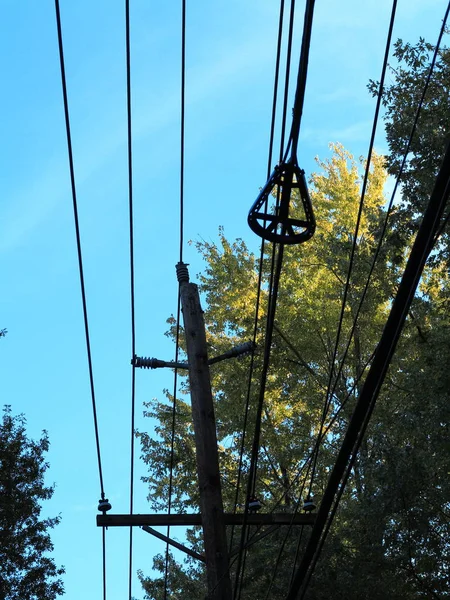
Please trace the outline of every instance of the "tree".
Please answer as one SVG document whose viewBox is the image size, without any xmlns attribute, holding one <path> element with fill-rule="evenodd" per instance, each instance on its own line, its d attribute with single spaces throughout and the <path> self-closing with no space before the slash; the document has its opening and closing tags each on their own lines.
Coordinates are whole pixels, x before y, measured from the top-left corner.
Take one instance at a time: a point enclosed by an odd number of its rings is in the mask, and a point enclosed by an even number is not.
<svg viewBox="0 0 450 600">
<path fill-rule="evenodd" d="M 450 404 L 447 365 L 450 359 L 445 311 L 449 285 L 443 269 L 434 264 L 425 275 L 353 473 L 309 593 L 310 600 L 334 597 L 349 600 L 445 597 L 449 568 L 448 479 L 445 468 Z M 277 311 L 277 325 L 264 408 L 257 491 L 269 510 L 277 503 L 277 510 L 292 512 L 304 493 L 299 467 L 304 464 L 316 440 L 328 378 L 341 361 L 384 217 L 383 187 L 386 176 L 381 156 L 374 158 L 357 245 L 355 262 L 336 365 L 331 360 L 359 199 L 360 180 L 357 162 L 341 146 L 335 145 L 331 160 L 318 163 L 322 171 L 312 176 L 312 195 L 319 227 L 314 241 L 297 248 L 286 248 Z M 207 265 L 200 284 L 206 300 L 205 314 L 211 352 L 220 353 L 252 336 L 258 263 L 241 239 L 230 244 L 221 229 L 218 244 L 202 242 L 196 244 Z M 360 385 L 351 391 L 380 335 L 408 248 L 392 227 L 388 232 L 332 402 L 332 411 L 343 405 L 339 417 L 321 447 L 314 484 L 315 495 L 320 498 Z M 225 508 L 233 510 L 249 366 L 243 361 L 219 363 L 212 368 Z M 249 548 L 241 598 L 283 598 L 292 573 L 292 556 L 301 553 L 308 535 L 280 530 Z M 149 466 L 149 498 L 154 507 L 162 510 L 167 504 L 171 427 L 171 396 L 168 403 L 155 401 L 147 404 L 149 415 L 158 420 L 159 440 L 140 433 L 144 458 Z M 189 403 L 180 397 L 177 401 L 173 510 L 199 509 Z M 170 557 L 169 598 L 198 598 L 202 583 L 203 571 L 191 558 L 182 566 Z M 153 579 L 140 575 L 148 598 L 164 598 L 164 577 Z M 258 355 L 248 421 L 253 424 L 260 362 Z M 264 257 L 264 291 L 269 278 L 270 256 Z M 198 552 L 202 548 L 195 531 L 189 537 Z M 157 557 L 153 566 L 164 574 L 164 559 Z M 238 511 L 245 503 L 245 491 L 240 491 Z M 283 545 L 284 549 L 275 575 L 276 558 Z M 245 458 L 242 468 L 244 480 L 249 466 Z M 263 291 L 262 310 L 266 311 L 267 293 Z M 234 534 L 234 546 L 239 542 L 239 531 Z"/>
<path fill-rule="evenodd" d="M 0 427 L 0 529 L 1 533 L 0 556 L 0 599 L 5 600 L 53 600 L 64 592 L 61 576 L 64 572 L 64 568 L 58 568 L 49 554 L 53 547 L 48 531 L 59 523 L 60 517 L 41 519 L 41 501 L 52 498 L 54 487 L 44 485 L 44 475 L 48 468 L 45 456 L 49 446 L 48 435 L 45 431 L 37 442 L 28 438 L 25 431 L 26 422 L 23 415 L 13 416 L 9 407 L 5 406 L 3 413 L 3 418 Z"/>
<path fill-rule="evenodd" d="M 421 111 L 415 134 L 411 140 L 409 152 L 401 180 L 403 205 L 399 215 L 398 231 L 409 233 L 416 230 L 417 222 L 430 196 L 447 145 L 450 141 L 450 129 L 448 123 L 448 112 L 450 72 L 450 50 L 444 45 L 439 51 Z M 435 46 L 420 38 L 417 44 L 413 45 L 400 39 L 395 43 L 394 58 L 397 64 L 389 66 L 393 77 L 393 83 L 385 88 L 383 95 L 383 103 L 386 109 L 384 119 L 389 152 L 386 157 L 386 166 L 389 173 L 396 177 L 399 173 L 404 154 L 407 148 L 417 110 L 429 72 Z M 449 259 L 448 248 L 448 234 L 442 237 L 441 248 Z M 373 95 L 377 95 L 379 88 L 379 82 L 370 81 L 369 89 Z"/>
</svg>

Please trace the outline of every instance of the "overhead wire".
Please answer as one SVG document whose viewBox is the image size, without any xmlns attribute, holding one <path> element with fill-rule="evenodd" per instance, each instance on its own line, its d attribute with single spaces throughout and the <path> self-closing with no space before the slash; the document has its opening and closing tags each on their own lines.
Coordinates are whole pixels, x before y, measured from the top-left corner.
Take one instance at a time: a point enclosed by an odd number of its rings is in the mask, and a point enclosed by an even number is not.
<svg viewBox="0 0 450 600">
<path fill-rule="evenodd" d="M 181 68 L 180 113 L 180 164 L 179 187 L 179 262 L 183 263 L 184 235 L 184 178 L 185 156 L 185 98 L 186 76 L 186 0 L 181 0 Z M 171 514 L 173 489 L 174 452 L 175 444 L 175 432 L 176 426 L 178 382 L 178 368 L 175 368 L 174 373 L 171 431 L 170 462 L 168 500 L 168 514 Z M 178 363 L 180 348 L 180 336 L 181 304 L 180 283 L 178 285 L 175 350 L 175 363 Z M 167 600 L 168 594 L 169 562 L 169 542 L 167 542 L 165 556 L 164 589 L 164 600 Z M 170 538 L 170 524 L 167 527 L 167 537 Z"/>
<path fill-rule="evenodd" d="M 267 177 L 270 176 L 272 161 L 274 141 L 277 105 L 279 74 L 280 69 L 283 28 L 284 10 L 285 0 L 281 0 L 280 4 L 275 67 L 271 121 L 269 141 L 268 161 L 267 170 Z M 239 498 L 243 460 L 250 404 L 251 392 L 255 362 L 255 353 L 253 349 L 251 355 L 251 359 L 249 368 L 245 406 L 237 472 L 237 477 L 233 513 L 236 512 Z M 256 300 L 252 339 L 253 345 L 255 349 L 258 330 L 260 305 L 265 249 L 265 241 L 262 239 L 260 250 Z M 234 536 L 234 524 L 231 528 L 229 547 L 231 553 Z"/>
<path fill-rule="evenodd" d="M 93 416 L 100 489 L 101 500 L 105 500 L 105 495 L 101 456 L 95 391 L 89 329 L 87 306 L 80 233 L 74 164 L 72 145 L 68 98 L 65 68 L 64 49 L 63 42 L 59 0 L 55 0 L 55 10 L 61 78 L 67 144 L 74 220 L 75 228 L 79 275 L 81 291 L 85 337 L 86 345 Z M 103 579 L 103 594 L 104 600 L 106 600 L 106 560 L 105 537 L 105 528 L 103 528 L 102 545 Z"/>
<path fill-rule="evenodd" d="M 241 539 L 235 576 L 234 599 L 239 600 L 242 589 L 241 573 L 245 573 L 246 551 L 250 531 L 247 526 L 248 500 L 255 492 L 255 486 L 256 474 L 254 474 L 254 453 L 255 437 L 259 428 L 262 414 L 262 407 L 259 402 L 255 421 L 254 438 L 251 453 L 250 469 L 247 483 L 246 500 L 244 510 L 244 520 L 241 530 Z M 280 157 L 281 161 L 286 126 L 289 84 L 289 78 L 292 48 L 293 28 L 295 12 L 295 0 L 291 0 L 286 56 L 286 70 L 282 113 L 281 126 Z M 276 71 L 274 85 L 273 107 L 271 125 L 267 177 L 270 176 L 276 116 L 276 109 L 278 90 L 278 83 L 281 54 L 281 47 L 283 26 L 284 6 L 283 2 L 282 11 L 280 5 L 280 12 L 277 48 Z M 271 267 L 269 280 L 268 301 L 266 323 L 265 347 L 267 345 L 267 326 L 269 322 L 273 292 L 276 251 L 276 244 L 272 249 Z M 257 309 L 259 310 L 265 251 L 265 240 L 263 239 L 261 244 L 260 263 L 258 283 Z M 255 334 L 258 326 L 258 313 L 255 312 Z M 262 372 L 260 383 L 260 391 L 263 376 Z M 251 382 L 249 378 L 249 395 Z M 263 362 L 263 373 L 265 367 Z"/>
<path fill-rule="evenodd" d="M 272 161 L 275 131 L 281 52 L 283 31 L 284 9 L 285 1 L 281 0 L 280 5 L 274 84 L 268 158 L 267 177 L 270 176 Z M 284 97 L 281 130 L 281 139 L 284 140 L 286 123 L 288 92 L 288 79 L 290 63 L 295 0 L 291 0 L 291 5 L 287 46 L 286 73 Z M 241 569 L 246 568 L 243 563 L 246 541 L 249 533 L 246 527 L 247 503 L 249 493 L 247 488 L 244 516 L 244 521 L 241 531 L 240 549 L 237 560 L 234 595 L 236 599 L 240 593 L 239 580 Z M 253 342 L 256 342 L 258 328 L 265 253 L 265 239 L 261 243 L 258 278 L 253 337 Z M 245 439 L 251 393 L 251 389 L 254 369 L 254 352 L 252 352 L 248 381 L 243 433 L 239 459 L 238 476 L 239 482 L 242 465 Z M 269 290 L 269 304 L 267 309 L 268 313 L 270 308 L 270 300 L 274 268 L 275 252 L 273 252 Z M 234 533 L 233 527 L 230 543 L 230 549 Z M 236 506 L 239 489 L 239 485 L 236 494 Z M 280 146 L 280 159 L 282 148 L 283 140 Z"/>
<path fill-rule="evenodd" d="M 277 557 L 273 575 L 270 582 L 266 598 L 269 599 L 269 593 L 275 580 L 276 572 L 281 561 L 282 553 L 293 528 L 295 516 L 298 514 L 309 473 L 312 465 L 312 461 L 315 451 L 314 447 L 299 469 L 296 475 L 291 481 L 289 486 L 282 494 L 279 499 L 270 510 L 269 513 L 273 513 L 285 497 L 296 484 L 306 467 L 306 472 L 304 475 L 303 481 L 298 492 L 298 498 L 296 502 L 291 521 L 288 526 Z M 331 429 L 338 418 L 339 414 L 353 394 L 354 389 L 359 385 L 359 379 L 357 379 L 345 397 L 325 428 L 322 433 L 322 437 L 316 439 L 315 445 L 320 445 L 322 441 Z M 302 524 L 295 556 L 291 578 L 291 584 L 294 576 L 296 562 L 297 564 L 304 528 Z M 364 366 L 364 371 L 372 360 L 375 352 L 373 352 L 370 358 Z"/>
<path fill-rule="evenodd" d="M 62 34 L 59 4 L 59 0 L 55 0 L 58 39 L 61 75 L 66 130 L 72 197 L 77 249 L 78 262 L 81 291 L 85 334 L 92 405 L 96 445 L 101 497 L 104 498 L 104 488 L 98 424 L 92 360 L 87 308 L 81 242 L 78 213 L 78 209 L 73 156 L 68 102 Z"/>
<path fill-rule="evenodd" d="M 313 455 L 313 451 L 311 451 L 307 458 L 303 461 L 302 465 L 298 468 L 295 476 L 291 481 L 289 486 L 281 495 L 268 512 L 268 514 L 273 514 L 285 497 L 286 493 L 289 493 L 303 473 L 304 469 L 307 468 L 305 475 L 306 480 L 309 473 L 310 465 Z M 359 379 L 356 379 L 353 385 L 334 414 L 330 419 L 330 421 L 322 433 L 322 439 L 326 436 L 333 426 L 337 419 L 341 410 L 345 407 L 346 403 L 351 397 L 355 388 L 359 383 Z M 249 534 L 245 543 L 245 547 L 246 549 L 258 533 L 261 526 L 258 526 L 255 532 L 250 535 Z M 229 572 L 231 568 L 238 558 L 237 554 L 230 563 L 227 573 Z M 362 370 L 365 370 L 372 360 L 375 352 L 374 351 Z M 300 490 L 299 497 L 303 494 L 304 484 Z M 297 513 L 299 504 L 297 502 L 296 509 L 294 512 L 294 517 Z M 292 525 L 292 521 L 286 534 L 289 535 Z M 320 443 L 321 440 L 316 440 L 316 443 Z"/>
<path fill-rule="evenodd" d="M 393 0 L 389 26 L 381 74 L 380 85 L 380 92 L 377 98 L 368 152 L 362 186 L 361 193 L 351 251 L 342 300 L 333 354 L 330 366 L 330 371 L 324 405 L 320 423 L 319 434 L 320 435 L 328 413 L 332 397 L 331 391 L 333 380 L 333 376 L 338 352 L 341 333 L 343 325 L 348 293 L 350 288 L 350 282 L 357 248 L 358 236 L 364 205 L 365 196 L 367 188 L 373 150 L 382 100 L 382 95 L 387 68 L 397 4 L 397 0 Z M 313 482 L 316 471 L 318 455 L 318 449 L 313 460 L 309 495 L 312 495 Z"/>
<path fill-rule="evenodd" d="M 127 121 L 127 147 L 128 181 L 129 227 L 130 285 L 131 332 L 131 353 L 132 359 L 131 386 L 130 463 L 130 483 L 129 512 L 133 515 L 134 495 L 134 473 L 135 439 L 135 390 L 136 370 L 134 358 L 136 354 L 135 329 L 135 289 L 134 266 L 134 229 L 133 206 L 133 171 L 132 148 L 132 126 L 131 81 L 131 59 L 130 36 L 130 1 L 126 0 L 125 5 L 126 69 L 126 99 Z M 132 600 L 132 575 L 133 553 L 133 526 L 129 527 L 129 559 L 128 590 L 129 600 Z"/>
<path fill-rule="evenodd" d="M 331 525 L 330 516 L 334 516 L 338 506 L 331 512 L 333 502 L 341 497 L 366 429 L 375 406 L 376 401 L 395 350 L 427 259 L 433 247 L 434 238 L 450 195 L 450 144 L 448 144 L 429 203 L 424 212 L 422 221 L 413 244 L 401 281 L 370 369 L 361 392 L 328 482 L 304 556 L 288 594 L 286 600 L 302 599 L 306 593 L 307 585 L 319 556 L 319 550 L 324 544 L 324 532 L 328 532 Z"/>
<path fill-rule="evenodd" d="M 448 3 L 441 27 L 426 80 L 415 116 L 412 128 L 397 177 L 383 226 L 382 234 L 374 257 L 365 290 L 365 293 L 376 261 L 381 247 L 381 242 L 386 230 L 388 219 L 397 187 L 404 169 L 418 121 L 437 58 L 443 35 L 446 29 L 446 25 L 450 10 L 450 3 Z M 340 489 L 334 506 L 328 518 L 323 535 L 319 540 L 315 553 L 307 569 L 303 569 L 305 577 L 305 581 L 303 585 L 304 594 L 327 535 L 330 528 L 346 483 L 350 474 L 353 463 L 356 460 L 357 452 L 361 443 L 375 405 L 377 395 L 377 391 L 372 397 L 368 411 L 362 423 L 361 429 L 353 447 L 351 457 L 342 481 Z M 423 264 L 437 241 L 442 229 L 446 222 L 446 218 L 439 226 L 439 221 L 444 210 L 444 206 L 440 206 L 440 215 L 436 210 L 433 227 L 429 227 L 428 237 L 428 241 L 423 252 L 422 260 Z M 446 197 L 448 200 L 450 182 L 448 180 L 441 199 L 445 206 Z M 450 163 L 450 152 L 448 147 L 442 164 L 447 164 L 447 173 Z M 399 329 L 402 325 L 398 319 L 396 332 L 399 337 Z M 414 289 L 409 294 L 408 302 L 410 303 L 414 294 Z M 439 178 L 443 179 L 443 170 L 441 165 L 441 170 L 438 176 L 437 182 Z M 422 226 L 421 226 L 413 246 L 415 248 Z M 396 341 L 391 349 L 391 354 L 394 353 Z M 416 275 L 416 285 L 421 274 Z M 437 183 L 436 184 L 432 196 L 436 193 Z M 382 90 L 380 85 L 379 95 L 381 96 Z M 371 374 L 373 365 L 368 373 Z M 386 363 L 383 370 L 387 370 Z M 403 322 L 406 317 L 403 313 Z M 375 353 L 379 350 L 377 346 Z M 410 260 L 413 252 L 411 251 Z M 407 269 L 410 261 L 408 260 Z M 358 314 L 361 307 L 360 303 Z M 402 282 L 405 277 L 405 273 L 402 280 Z M 300 567 L 298 574 L 300 576 Z"/>
<path fill-rule="evenodd" d="M 366 281 L 353 321 L 351 329 L 344 353 L 340 362 L 334 385 L 331 391 L 330 396 L 335 393 L 337 383 L 343 368 L 357 324 L 362 307 L 370 284 L 371 278 L 379 256 L 391 213 L 394 201 L 406 164 L 407 159 L 420 116 L 423 105 L 428 89 L 434 69 L 449 13 L 450 7 L 449 2 L 442 24 L 428 72 L 427 76 L 417 108 L 412 126 L 393 188 L 384 219 L 382 228 Z M 450 215 L 442 222 L 441 228 L 437 233 L 437 238 L 441 234 Z"/>
<path fill-rule="evenodd" d="M 259 393 L 254 432 L 247 489 L 247 497 L 249 498 L 255 494 L 255 490 L 262 419 L 262 413 L 269 367 L 275 316 L 276 307 L 284 250 L 283 244 L 279 244 L 278 249 L 274 243 L 272 258 L 272 265 L 270 279 L 263 362 L 261 372 Z M 307 0 L 305 10 L 301 52 L 296 94 L 296 98 L 290 144 L 296 150 L 303 106 L 312 24 L 312 18 L 314 7 L 314 0 Z M 287 55 L 286 63 L 287 67 L 286 73 L 282 133 L 281 131 L 280 159 L 283 152 L 289 83 L 289 77 L 295 6 L 295 0 L 292 0 L 289 27 Z M 235 579 L 234 596 L 235 600 L 240 597 L 246 555 L 245 551 L 246 519 L 248 508 L 246 504 L 242 529 L 240 549 Z"/>
</svg>

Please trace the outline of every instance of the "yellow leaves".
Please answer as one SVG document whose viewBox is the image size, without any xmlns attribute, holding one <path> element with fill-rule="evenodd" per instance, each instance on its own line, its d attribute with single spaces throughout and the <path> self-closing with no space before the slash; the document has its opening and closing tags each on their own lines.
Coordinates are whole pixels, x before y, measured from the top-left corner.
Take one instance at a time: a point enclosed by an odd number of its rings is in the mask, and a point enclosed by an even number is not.
<svg viewBox="0 0 450 600">
<path fill-rule="evenodd" d="M 323 172 L 313 174 L 311 180 L 313 187 L 311 194 L 316 216 L 318 233 L 332 235 L 342 240 L 351 239 L 354 231 L 359 208 L 363 179 L 364 161 L 360 158 L 360 168 L 350 153 L 340 144 L 331 144 L 330 147 L 333 152 L 332 158 L 321 161 L 317 157 L 316 161 Z M 365 193 L 364 204 L 360 227 L 360 237 L 372 237 L 370 226 L 377 217 L 379 209 L 386 203 L 383 190 L 387 177 L 387 173 L 384 167 L 384 158 L 374 153 L 372 157 L 371 166 Z"/>
</svg>

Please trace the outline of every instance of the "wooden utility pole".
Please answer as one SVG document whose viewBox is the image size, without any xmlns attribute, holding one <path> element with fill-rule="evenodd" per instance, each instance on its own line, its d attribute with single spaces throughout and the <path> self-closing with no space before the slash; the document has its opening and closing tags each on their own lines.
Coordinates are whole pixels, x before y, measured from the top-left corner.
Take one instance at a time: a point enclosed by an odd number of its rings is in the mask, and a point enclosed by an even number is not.
<svg viewBox="0 0 450 600">
<path fill-rule="evenodd" d="M 205 327 L 197 285 L 190 283 L 187 266 L 183 263 L 177 263 L 177 274 L 179 283 L 187 350 L 192 414 L 195 438 L 197 467 L 200 496 L 200 507 L 203 532 L 208 589 L 208 597 L 212 600 L 231 600 L 232 596 L 227 543 L 221 489 L 217 443 L 216 426 L 208 362 Z"/>
</svg>

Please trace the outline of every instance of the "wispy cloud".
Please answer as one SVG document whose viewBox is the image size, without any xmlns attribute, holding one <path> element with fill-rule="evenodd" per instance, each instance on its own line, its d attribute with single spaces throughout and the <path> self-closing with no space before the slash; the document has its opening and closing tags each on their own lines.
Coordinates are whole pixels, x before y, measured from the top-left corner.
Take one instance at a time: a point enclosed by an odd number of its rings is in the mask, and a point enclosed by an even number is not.
<svg viewBox="0 0 450 600">
<path fill-rule="evenodd" d="M 69 188 L 69 174 L 67 157 L 59 158 L 49 156 L 42 166 L 40 176 L 18 187 L 17 192 L 0 206 L 0 221 L 2 225 L 2 233 L 0 241 L 0 252 L 6 252 L 18 246 L 50 217 Z M 187 110 L 194 110 L 243 79 L 250 77 L 253 69 L 269 60 L 273 51 L 264 41 L 264 37 L 256 34 L 254 38 L 244 40 L 232 50 L 208 59 L 201 67 L 191 70 L 188 74 L 187 101 Z M 95 135 L 89 130 L 80 131 L 79 125 L 76 131 L 76 181 L 78 187 L 105 164 L 126 142 L 125 121 L 115 127 L 110 126 L 116 119 L 117 110 L 112 114 L 110 123 L 104 113 L 102 121 L 105 125 L 95 131 Z M 175 89 L 166 92 L 165 96 L 158 96 L 157 105 L 154 110 L 148 110 L 136 116 L 133 123 L 133 134 L 135 141 L 156 133 L 161 133 L 179 120 L 179 89 Z M 135 98 L 145 91 L 138 88 L 133 91 Z"/>
</svg>

